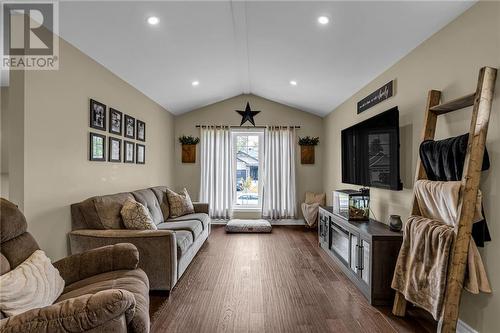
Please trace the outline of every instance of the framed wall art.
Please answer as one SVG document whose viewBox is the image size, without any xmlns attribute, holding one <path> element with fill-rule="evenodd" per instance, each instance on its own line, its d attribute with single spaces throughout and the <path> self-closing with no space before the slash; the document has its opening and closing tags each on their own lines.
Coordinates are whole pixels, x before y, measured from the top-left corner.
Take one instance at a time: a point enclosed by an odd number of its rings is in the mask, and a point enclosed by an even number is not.
<svg viewBox="0 0 500 333">
<path fill-rule="evenodd" d="M 124 140 L 124 163 L 134 163 L 134 148 L 135 144 L 132 142 Z"/>
<path fill-rule="evenodd" d="M 136 139 L 140 141 L 146 141 L 146 126 L 145 122 L 141 121 L 142 120 L 137 120 L 136 123 L 137 131 L 136 135 Z"/>
<path fill-rule="evenodd" d="M 124 117 L 124 135 L 126 138 L 135 139 L 135 118 L 125 114 Z"/>
<path fill-rule="evenodd" d="M 114 134 L 121 135 L 122 135 L 123 121 L 123 116 L 122 112 L 112 108 L 110 108 L 109 117 L 109 132 Z"/>
<path fill-rule="evenodd" d="M 97 101 L 90 99 L 90 109 L 89 107 L 90 115 L 90 127 L 96 129 L 102 130 L 105 131 L 106 129 L 106 105 Z"/>
<path fill-rule="evenodd" d="M 92 161 L 105 161 L 106 159 L 106 147 L 105 142 L 106 140 L 106 136 L 99 134 L 90 132 L 89 137 L 89 160 Z"/>
<path fill-rule="evenodd" d="M 145 145 L 141 144 L 136 144 L 136 163 L 139 164 L 145 164 Z"/>
<path fill-rule="evenodd" d="M 108 161 L 111 162 L 121 162 L 121 150 L 122 140 L 117 138 L 111 137 L 109 137 L 108 140 L 109 147 L 108 148 Z"/>
</svg>

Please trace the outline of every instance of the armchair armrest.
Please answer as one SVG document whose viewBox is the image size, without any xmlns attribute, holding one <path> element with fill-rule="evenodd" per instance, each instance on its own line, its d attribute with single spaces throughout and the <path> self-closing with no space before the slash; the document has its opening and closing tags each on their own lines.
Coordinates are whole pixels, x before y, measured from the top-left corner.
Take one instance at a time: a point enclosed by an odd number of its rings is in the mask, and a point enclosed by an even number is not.
<svg viewBox="0 0 500 333">
<path fill-rule="evenodd" d="M 130 243 L 136 246 L 139 253 L 139 268 L 143 269 L 149 278 L 150 285 L 150 289 L 157 290 L 169 290 L 174 286 L 177 281 L 177 254 L 176 237 L 174 232 L 169 230 L 139 230 L 113 229 L 99 230 L 83 229 L 73 231 L 69 233 L 71 253 L 79 253 L 104 246 L 122 243 Z"/>
<path fill-rule="evenodd" d="M 92 276 L 110 271 L 127 269 L 132 270 L 137 268 L 139 261 L 139 253 L 137 249 L 133 244 L 127 243 L 119 243 L 119 244 L 100 247 L 66 257 L 54 263 L 54 265 L 59 271 L 66 284 L 67 285 Z"/>
<path fill-rule="evenodd" d="M 193 204 L 195 212 L 196 213 L 202 213 L 209 214 L 209 205 L 208 203 L 194 202 Z"/>
<path fill-rule="evenodd" d="M 111 289 L 92 294 L 88 294 L 73 298 L 42 308 L 34 309 L 8 318 L 4 320 L 0 321 L 0 331 L 5 332 L 83 332 L 94 329 L 97 331 L 103 331 L 107 329 L 115 332 L 126 330 L 127 325 L 133 318 L 135 311 L 135 299 L 132 293 L 125 290 L 117 289 Z"/>
</svg>

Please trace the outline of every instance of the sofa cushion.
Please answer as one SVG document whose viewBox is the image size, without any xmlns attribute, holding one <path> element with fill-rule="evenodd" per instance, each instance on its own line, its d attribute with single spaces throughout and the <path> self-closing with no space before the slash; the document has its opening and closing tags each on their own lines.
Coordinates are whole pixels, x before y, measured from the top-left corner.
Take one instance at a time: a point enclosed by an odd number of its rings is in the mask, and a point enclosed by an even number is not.
<svg viewBox="0 0 500 333">
<path fill-rule="evenodd" d="M 190 248 L 194 241 L 191 231 L 183 230 L 177 230 L 175 231 L 177 246 L 177 258 L 181 258 L 188 250 Z"/>
<path fill-rule="evenodd" d="M 160 205 L 160 208 L 162 212 L 164 219 L 162 222 L 168 218 L 170 214 L 170 212 L 168 200 L 166 193 L 167 187 L 165 186 L 159 186 L 151 188 L 152 191 L 155 195 Z"/>
<path fill-rule="evenodd" d="M 10 264 L 6 257 L 1 253 L 0 254 L 0 275 L 2 275 L 5 273 L 9 272 L 11 269 Z"/>
<path fill-rule="evenodd" d="M 160 207 L 160 204 L 154 192 L 150 189 L 145 189 L 141 190 L 138 190 L 131 193 L 135 198 L 137 202 L 141 203 L 143 206 L 147 208 L 152 219 L 155 224 L 163 223 L 166 218 L 164 218 L 162 211 Z"/>
<path fill-rule="evenodd" d="M 207 229 L 208 225 L 209 224 L 211 220 L 208 214 L 202 213 L 195 213 L 193 214 L 189 214 L 175 218 L 170 218 L 165 222 L 174 222 L 185 221 L 196 220 L 200 221 L 203 225 L 203 230 Z"/>
<path fill-rule="evenodd" d="M 127 229 L 138 230 L 155 230 L 157 229 L 156 225 L 153 221 L 146 207 L 139 202 L 132 200 L 126 201 L 121 210 L 122 219 L 124 224 Z"/>
<path fill-rule="evenodd" d="M 55 302 L 60 302 L 72 298 L 88 294 L 93 294 L 103 290 L 116 289 L 121 289 L 129 291 L 134 295 L 136 303 L 135 314 L 132 320 L 131 324 L 135 332 L 149 332 L 149 286 L 148 279 L 144 271 L 137 269 L 134 270 L 118 270 L 92 276 L 69 285 L 64 289 L 63 293 Z"/>
<path fill-rule="evenodd" d="M 123 205 L 127 200 L 134 200 L 133 194 L 129 193 L 119 193 L 117 194 L 101 196 L 94 197 L 93 200 L 97 214 L 102 225 L 106 229 L 123 229 L 124 227 L 122 219 L 120 212 Z"/>
<path fill-rule="evenodd" d="M 0 244 L 0 248 L 2 253 L 7 259 L 10 265 L 11 270 L 16 267 L 23 262 L 29 257 L 37 250 L 39 250 L 39 246 L 31 234 L 26 232 L 19 236 L 8 241 Z"/>
<path fill-rule="evenodd" d="M 0 242 L 2 243 L 14 238 L 26 232 L 27 228 L 27 223 L 25 218 L 22 212 L 18 208 L 15 204 L 3 198 L 0 198 Z"/>
<path fill-rule="evenodd" d="M 162 223 L 157 226 L 158 229 L 163 230 L 171 230 L 175 231 L 182 230 L 190 231 L 193 235 L 193 239 L 196 240 L 203 230 L 203 226 L 201 222 L 197 220 L 187 220 L 189 221 L 168 222 Z"/>
<path fill-rule="evenodd" d="M 185 187 L 181 193 L 177 193 L 168 189 L 166 191 L 168 199 L 170 212 L 170 216 L 173 218 L 181 216 L 188 214 L 194 213 L 194 207 L 192 203 L 191 199 Z"/>
</svg>

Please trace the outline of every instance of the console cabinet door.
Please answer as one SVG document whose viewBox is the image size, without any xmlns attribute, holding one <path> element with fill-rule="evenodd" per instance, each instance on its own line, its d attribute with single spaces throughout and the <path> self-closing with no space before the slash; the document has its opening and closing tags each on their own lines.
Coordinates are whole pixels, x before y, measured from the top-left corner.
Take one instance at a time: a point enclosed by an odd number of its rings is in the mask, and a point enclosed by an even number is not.
<svg viewBox="0 0 500 333">
<path fill-rule="evenodd" d="M 319 227 L 318 234 L 319 232 L 319 237 L 320 245 L 326 246 L 327 249 L 329 245 L 329 216 L 320 209 L 319 214 L 319 224 L 318 222 Z"/>
<path fill-rule="evenodd" d="M 351 242 L 350 240 L 351 257 L 350 264 L 350 268 L 354 273 L 358 275 L 359 273 L 359 263 L 360 265 L 359 258 L 359 239 L 358 235 L 351 233 L 350 236 Z"/>
<path fill-rule="evenodd" d="M 371 245 L 367 240 L 363 239 L 361 239 L 360 243 L 360 247 L 359 260 L 360 260 L 362 264 L 361 265 L 362 268 L 360 272 L 360 276 L 363 281 L 364 281 L 369 287 L 371 283 L 370 279 L 371 265 Z"/>
</svg>

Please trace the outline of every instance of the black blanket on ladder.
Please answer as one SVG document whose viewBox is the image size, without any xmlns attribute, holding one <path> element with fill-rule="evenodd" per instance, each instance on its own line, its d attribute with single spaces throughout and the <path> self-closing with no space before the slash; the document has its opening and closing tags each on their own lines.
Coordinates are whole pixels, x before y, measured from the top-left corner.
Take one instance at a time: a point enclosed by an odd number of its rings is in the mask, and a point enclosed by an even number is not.
<svg viewBox="0 0 500 333">
<path fill-rule="evenodd" d="M 469 133 L 463 135 L 442 140 L 425 140 L 420 146 L 420 158 L 429 180 L 438 181 L 457 181 L 462 179 L 462 176 L 467 148 Z M 491 239 L 486 220 L 473 224 L 472 235 L 477 246 L 483 247 L 485 241 L 491 241 Z M 489 156 L 487 150 L 485 149 L 482 168 L 482 171 L 488 170 L 490 166 Z"/>
</svg>

